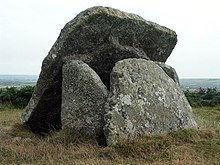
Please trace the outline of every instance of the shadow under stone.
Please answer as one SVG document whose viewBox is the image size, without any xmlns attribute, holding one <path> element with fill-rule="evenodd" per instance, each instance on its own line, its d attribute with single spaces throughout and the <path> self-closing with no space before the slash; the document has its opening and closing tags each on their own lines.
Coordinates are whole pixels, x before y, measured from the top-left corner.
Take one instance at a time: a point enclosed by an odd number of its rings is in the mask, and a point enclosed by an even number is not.
<svg viewBox="0 0 220 165">
<path fill-rule="evenodd" d="M 61 119 L 61 111 L 62 83 L 62 75 L 60 70 L 59 74 L 53 79 L 55 80 L 52 86 L 48 89 L 46 89 L 41 98 L 37 106 L 30 117 L 27 123 L 26 123 L 30 128 L 33 132 L 41 134 L 42 133 L 49 133 L 58 130 L 62 128 Z"/>
</svg>

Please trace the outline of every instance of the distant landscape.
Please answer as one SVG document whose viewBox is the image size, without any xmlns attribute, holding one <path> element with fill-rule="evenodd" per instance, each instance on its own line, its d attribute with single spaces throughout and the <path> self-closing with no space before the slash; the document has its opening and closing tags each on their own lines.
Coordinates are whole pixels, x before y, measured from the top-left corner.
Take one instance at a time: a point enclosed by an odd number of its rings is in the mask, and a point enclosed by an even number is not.
<svg viewBox="0 0 220 165">
<path fill-rule="evenodd" d="M 0 73 L 0 88 L 15 86 L 16 87 L 22 86 L 26 86 L 30 85 L 32 86 L 36 84 L 38 77 L 37 75 L 1 75 Z"/>
<path fill-rule="evenodd" d="M 38 75 L 0 75 L 0 88 L 15 86 L 15 87 L 31 85 L 32 86 L 36 84 L 38 77 Z M 196 90 L 200 88 L 217 88 L 217 90 L 220 90 L 220 78 L 218 79 L 204 78 L 200 79 L 196 78 L 190 78 L 185 79 L 180 79 L 181 86 L 183 90 Z"/>
<path fill-rule="evenodd" d="M 185 90 L 196 90 L 200 88 L 217 88 L 217 90 L 220 90 L 220 79 L 213 79 L 209 78 L 211 79 L 208 78 L 204 79 L 206 78 L 200 79 L 195 78 L 193 79 L 180 79 L 181 87 Z"/>
</svg>

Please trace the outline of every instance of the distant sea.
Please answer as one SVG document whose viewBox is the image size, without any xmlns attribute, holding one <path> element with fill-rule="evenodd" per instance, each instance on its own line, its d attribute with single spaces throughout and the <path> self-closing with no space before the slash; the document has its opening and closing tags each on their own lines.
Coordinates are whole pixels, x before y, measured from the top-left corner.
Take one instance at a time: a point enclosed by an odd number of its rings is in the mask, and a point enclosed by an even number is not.
<svg viewBox="0 0 220 165">
<path fill-rule="evenodd" d="M 180 79 L 181 88 L 185 90 L 196 90 L 200 88 L 217 88 L 219 91 L 220 89 L 220 77 L 219 79 L 205 78 L 200 79 L 198 78 L 190 78 L 185 79 Z M 38 75 L 1 75 L 0 73 L 0 88 L 2 88 L 8 86 L 16 86 L 16 87 L 28 85 L 36 85 L 37 79 L 38 79 Z"/>
</svg>

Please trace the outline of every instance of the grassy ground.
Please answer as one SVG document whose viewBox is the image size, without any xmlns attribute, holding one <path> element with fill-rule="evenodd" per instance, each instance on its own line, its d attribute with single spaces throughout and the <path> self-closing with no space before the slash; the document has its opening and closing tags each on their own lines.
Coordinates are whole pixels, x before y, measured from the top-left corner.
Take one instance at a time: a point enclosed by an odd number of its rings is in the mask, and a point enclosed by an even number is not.
<svg viewBox="0 0 220 165">
<path fill-rule="evenodd" d="M 84 139 L 76 134 L 67 130 L 63 130 L 46 137 L 40 137 L 30 132 L 27 128 L 23 127 L 19 124 L 19 116 L 22 110 L 10 108 L 0 106 L 0 164 L 49 164 L 67 164 L 88 165 L 103 164 L 101 165 L 126 164 L 134 165 L 138 164 L 148 164 L 161 165 L 166 164 L 193 165 L 220 164 L 220 107 L 216 108 L 206 108 L 194 109 L 194 112 L 198 118 L 198 122 L 200 123 L 200 130 L 184 130 L 168 133 L 170 134 L 150 137 L 144 137 L 131 141 L 126 141 L 122 142 L 116 146 L 103 148 L 98 146 L 95 141 L 88 139 Z"/>
</svg>

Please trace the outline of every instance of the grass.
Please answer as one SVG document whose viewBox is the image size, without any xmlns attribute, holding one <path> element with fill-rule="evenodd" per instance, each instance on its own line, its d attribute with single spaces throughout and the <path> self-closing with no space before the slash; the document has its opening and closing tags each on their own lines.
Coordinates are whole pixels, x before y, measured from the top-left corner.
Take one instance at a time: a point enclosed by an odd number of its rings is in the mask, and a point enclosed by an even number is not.
<svg viewBox="0 0 220 165">
<path fill-rule="evenodd" d="M 220 107 L 212 108 L 199 108 L 193 110 L 196 115 L 200 126 L 199 130 L 188 129 L 188 130 L 175 131 L 168 134 L 157 136 L 148 136 L 129 141 L 121 141 L 117 146 L 103 148 L 97 145 L 97 143 L 92 139 L 86 139 L 69 130 L 63 130 L 45 137 L 38 136 L 19 124 L 19 116 L 22 110 L 5 107 L 0 106 L 0 164 L 55 164 L 53 165 L 64 164 L 91 165 L 100 164 L 104 165 L 125 164 L 132 164 L 130 165 L 143 164 L 165 165 L 171 164 L 188 165 L 213 164 L 220 165 Z"/>
</svg>

